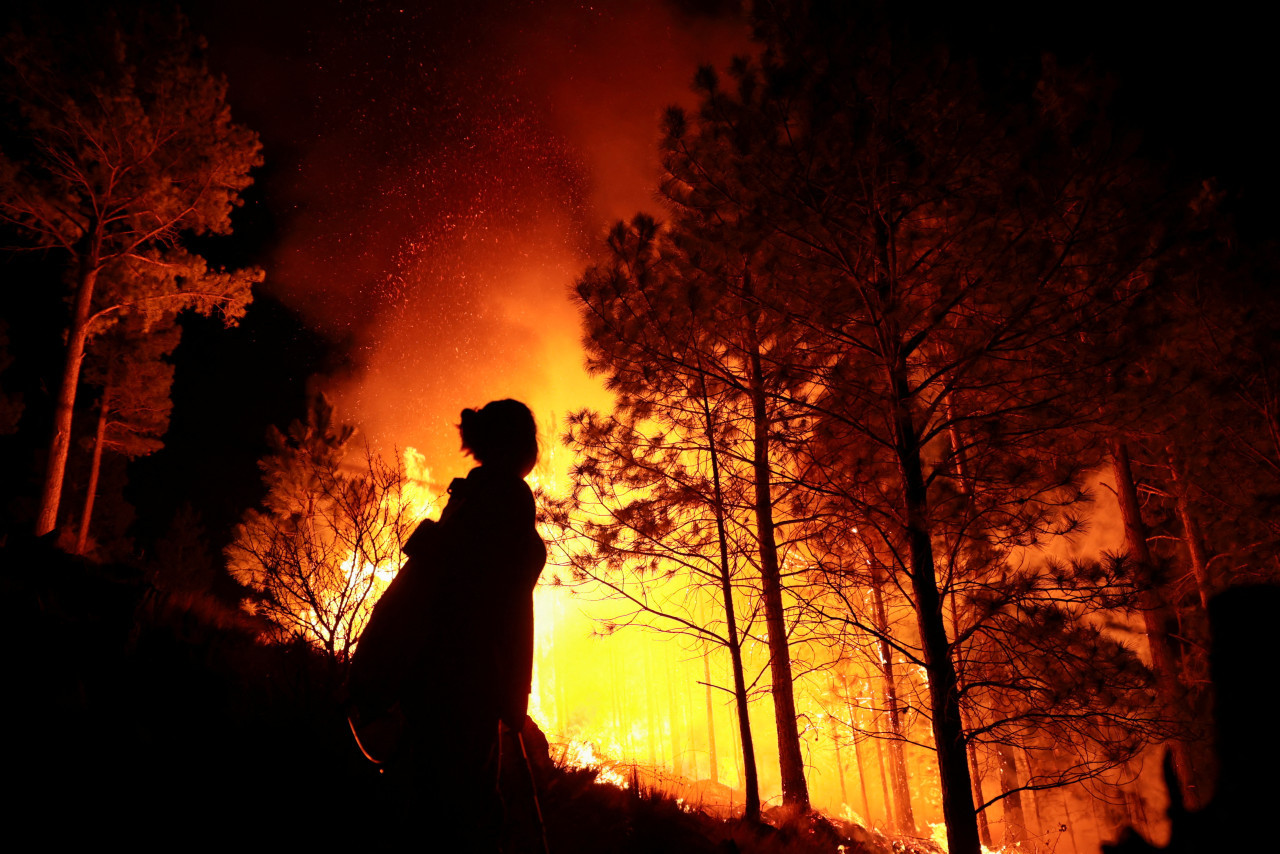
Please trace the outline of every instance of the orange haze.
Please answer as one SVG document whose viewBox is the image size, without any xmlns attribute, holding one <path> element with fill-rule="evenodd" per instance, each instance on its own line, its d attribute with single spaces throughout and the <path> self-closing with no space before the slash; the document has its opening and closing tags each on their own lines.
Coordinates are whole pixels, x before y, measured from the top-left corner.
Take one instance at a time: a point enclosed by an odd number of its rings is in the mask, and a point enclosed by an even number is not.
<svg viewBox="0 0 1280 854">
<path fill-rule="evenodd" d="M 333 118 L 322 138 L 306 151 L 290 190 L 299 209 L 273 264 L 274 288 L 321 330 L 351 342 L 354 362 L 348 374 L 323 380 L 343 417 L 381 448 L 412 445 L 423 452 L 436 477 L 447 479 L 466 470 L 454 429 L 460 409 L 501 397 L 521 398 L 536 412 L 545 442 L 559 433 L 552 417 L 582 406 L 607 407 L 607 395 L 583 370 L 576 311 L 568 299 L 569 290 L 613 222 L 641 210 L 661 213 L 655 195 L 660 115 L 671 102 L 691 103 L 690 84 L 698 63 L 721 65 L 750 47 L 744 22 L 685 15 L 659 4 L 602 3 L 589 8 L 564 2 L 490 11 L 484 30 L 467 31 L 456 21 L 439 23 L 452 38 L 443 46 L 402 35 L 393 19 L 378 35 L 345 34 L 367 53 L 369 41 L 386 40 L 386 59 L 403 65 L 392 74 L 373 70 L 357 84 L 342 97 L 360 106 Z M 401 29 L 438 26 L 420 15 L 405 22 Z M 330 45 L 339 62 L 358 64 Z"/>
</svg>

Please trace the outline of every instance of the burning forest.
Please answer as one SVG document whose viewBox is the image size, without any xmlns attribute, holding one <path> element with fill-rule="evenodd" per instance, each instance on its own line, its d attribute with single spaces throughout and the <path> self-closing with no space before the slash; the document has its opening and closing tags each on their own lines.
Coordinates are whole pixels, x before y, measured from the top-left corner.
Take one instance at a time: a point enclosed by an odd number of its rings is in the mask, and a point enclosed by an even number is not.
<svg viewBox="0 0 1280 854">
<path fill-rule="evenodd" d="M 1243 112 L 1248 86 L 1210 104 L 1211 87 L 1262 72 L 1261 45 L 1245 37 L 1211 51 L 1229 70 L 1185 67 L 1173 23 L 1161 47 L 1129 48 L 1150 20 L 1115 16 L 1106 38 L 1077 15 L 1055 34 L 949 10 L 817 2 L 508 5 L 276 6 L 111 4 L 16 9 L 3 30 L 0 220 L 7 282 L 0 304 L 0 449 L 5 469 L 0 556 L 18 663 L 10 731 L 32 734 L 17 753 L 32 817 L 128 833 L 212 826 L 296 844 L 318 838 L 364 844 L 369 826 L 420 836 L 442 850 L 872 852 L 980 854 L 1249 850 L 1260 843 L 1280 761 L 1264 693 L 1280 657 L 1268 621 L 1280 581 L 1280 443 L 1272 225 L 1276 173 Z M 1199 109 L 1194 133 L 1171 109 Z"/>
</svg>

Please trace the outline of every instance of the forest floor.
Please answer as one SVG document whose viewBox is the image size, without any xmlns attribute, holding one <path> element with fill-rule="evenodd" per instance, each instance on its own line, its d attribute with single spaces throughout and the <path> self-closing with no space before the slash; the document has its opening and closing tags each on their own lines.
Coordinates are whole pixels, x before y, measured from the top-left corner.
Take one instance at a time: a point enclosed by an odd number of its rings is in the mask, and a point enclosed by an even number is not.
<svg viewBox="0 0 1280 854">
<path fill-rule="evenodd" d="M 214 839 L 299 848 L 322 842 L 329 851 L 342 842 L 360 850 L 416 839 L 441 851 L 467 850 L 467 833 L 425 804 L 404 819 L 388 780 L 361 756 L 345 724 L 339 683 L 325 659 L 305 644 L 264 644 L 253 618 L 207 595 L 158 591 L 132 567 L 97 564 L 58 552 L 45 542 L 10 538 L 0 549 L 0 605 L 4 610 L 11 666 L 4 715 L 10 781 L 19 787 L 6 812 L 59 842 L 128 840 L 146 849 Z M 535 763 L 548 849 L 555 854 L 818 854 L 880 854 L 939 851 L 929 841 L 893 840 L 817 815 L 783 823 L 774 813 L 760 826 L 711 816 L 635 779 L 623 787 L 600 780 L 596 770 Z M 508 800 L 505 852 L 512 854 L 542 850 L 528 791 Z"/>
</svg>

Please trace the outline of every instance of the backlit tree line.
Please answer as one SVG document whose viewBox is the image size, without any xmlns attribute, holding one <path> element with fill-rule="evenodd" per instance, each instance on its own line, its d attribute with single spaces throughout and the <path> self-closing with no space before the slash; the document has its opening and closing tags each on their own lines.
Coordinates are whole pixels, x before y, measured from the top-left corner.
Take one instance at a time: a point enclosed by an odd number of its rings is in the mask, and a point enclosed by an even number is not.
<svg viewBox="0 0 1280 854">
<path fill-rule="evenodd" d="M 1280 481 L 1280 377 L 1273 303 L 1257 299 L 1256 273 L 1237 251 L 1212 184 L 1183 185 L 1137 155 L 1138 143 L 1108 120 L 1106 84 L 1046 59 L 1038 78 L 992 91 L 964 61 L 849 17 L 839 3 L 758 4 L 758 56 L 697 76 L 698 109 L 669 111 L 662 124 L 662 216 L 641 214 L 612 228 L 599 261 L 576 282 L 589 363 L 617 396 L 613 411 L 573 413 L 564 438 L 575 459 L 569 494 L 543 497 L 556 560 L 617 605 L 608 630 L 634 625 L 680 634 L 705 655 L 724 656 L 738 725 L 748 818 L 762 812 L 749 705 L 771 705 L 784 806 L 809 809 L 802 701 L 816 700 L 837 746 L 859 752 L 875 737 L 885 759 L 884 798 L 899 832 L 919 833 L 919 790 L 937 785 L 952 854 L 977 854 L 993 807 L 1016 829 L 1046 791 L 1079 784 L 1115 788 L 1152 749 L 1167 746 L 1187 803 L 1206 800 L 1204 609 L 1214 593 L 1237 582 L 1276 579 Z M 0 152 L 0 217 L 13 246 L 62 258 L 69 318 L 35 531 L 65 526 L 76 551 L 88 550 L 102 452 L 151 453 L 167 425 L 179 309 L 238 319 L 261 272 L 216 270 L 185 245 L 191 236 L 225 234 L 260 155 L 256 135 L 231 121 L 223 82 L 206 69 L 200 44 L 180 17 L 107 18 L 95 32 L 67 35 L 11 30 L 4 38 L 4 144 Z M 247 513 L 227 554 L 230 569 L 285 635 L 304 636 L 344 661 L 418 516 L 403 465 L 348 459 L 352 434 L 319 399 L 304 420 L 271 434 L 262 507 Z M 1113 491 L 1125 537 L 1118 553 L 1080 553 L 1101 488 Z M 62 498 L 75 421 L 88 443 L 85 501 L 71 513 Z M 0 433 L 16 427 L 23 402 L 0 391 Z M 767 666 L 754 672 L 750 646 L 768 649 Z"/>
<path fill-rule="evenodd" d="M 1212 772 L 1203 750 L 1203 605 L 1216 588 L 1274 573 L 1277 437 L 1271 316 L 1247 302 L 1246 270 L 1236 268 L 1211 184 L 1182 187 L 1136 155 L 1136 142 L 1107 121 L 1105 84 L 1049 61 L 1024 91 L 986 91 L 967 64 L 868 26 L 852 29 L 838 9 L 819 3 L 768 7 L 756 22 L 761 55 L 697 77 L 698 109 L 669 111 L 662 127 L 664 217 L 640 215 L 612 229 L 602 259 L 576 283 L 590 365 L 617 395 L 614 411 L 574 414 L 565 438 L 575 455 L 572 495 L 548 507 L 563 562 L 580 582 L 603 586 L 619 604 L 614 621 L 676 632 L 728 654 L 747 770 L 747 811 L 757 810 L 743 644 L 766 642 L 784 805 L 809 808 L 795 691 L 822 684 L 832 725 L 855 743 L 869 731 L 888 740 L 895 820 L 901 832 L 916 832 L 906 750 L 931 752 L 952 852 L 974 852 L 991 839 L 986 808 L 999 804 L 1007 825 L 1021 826 L 1028 798 L 1058 786 L 1119 782 L 1151 745 L 1168 744 L 1186 801 L 1201 804 Z M 1070 556 L 1087 529 L 1099 472 L 1113 484 L 1127 539 L 1119 553 Z M 849 674 L 872 673 L 874 719 L 855 713 Z"/>
</svg>

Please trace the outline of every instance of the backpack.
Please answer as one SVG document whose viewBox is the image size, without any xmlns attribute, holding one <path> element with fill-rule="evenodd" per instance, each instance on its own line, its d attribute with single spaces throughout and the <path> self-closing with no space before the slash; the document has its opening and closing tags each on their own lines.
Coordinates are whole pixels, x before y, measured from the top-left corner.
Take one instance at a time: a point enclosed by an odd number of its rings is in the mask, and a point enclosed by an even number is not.
<svg viewBox="0 0 1280 854">
<path fill-rule="evenodd" d="M 398 706 L 406 680 L 415 671 L 429 638 L 422 621 L 430 606 L 432 576 L 447 560 L 451 543 L 452 520 L 465 502 L 465 479 L 455 479 L 449 486 L 450 498 L 438 521 L 427 519 L 420 523 L 403 548 L 408 559 L 377 602 L 359 639 L 351 661 L 347 684 L 348 722 L 365 757 L 378 764 L 394 753 L 404 720 Z"/>
</svg>

